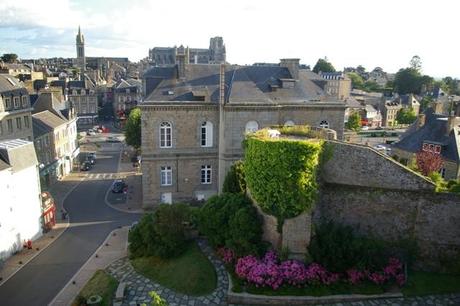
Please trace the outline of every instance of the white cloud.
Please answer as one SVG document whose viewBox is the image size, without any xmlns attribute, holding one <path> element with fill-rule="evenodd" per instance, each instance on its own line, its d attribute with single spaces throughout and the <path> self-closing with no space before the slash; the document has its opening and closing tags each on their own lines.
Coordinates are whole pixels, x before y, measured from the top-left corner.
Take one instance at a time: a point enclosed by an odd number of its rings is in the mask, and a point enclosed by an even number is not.
<svg viewBox="0 0 460 306">
<path fill-rule="evenodd" d="M 417 53 L 422 59 L 424 72 L 436 76 L 450 75 L 460 77 L 460 61 L 456 60 L 457 39 L 458 33 L 457 16 L 460 6 L 456 1 L 378 0 L 374 1 L 356 0 L 345 1 L 337 0 L 316 1 L 286 0 L 254 0 L 214 1 L 210 0 L 192 1 L 185 0 L 165 1 L 132 0 L 123 2 L 108 0 L 103 2 L 87 0 L 43 0 L 39 2 L 22 0 L 2 0 L 0 11 L 0 50 L 23 48 L 16 53 L 37 56 L 42 49 L 42 56 L 62 50 L 62 54 L 53 54 L 53 56 L 75 56 L 74 44 L 77 25 L 81 25 L 85 36 L 88 55 L 127 56 L 134 60 L 147 56 L 148 49 L 155 46 L 170 46 L 181 44 L 197 47 L 207 47 L 211 36 L 223 36 L 227 47 L 227 58 L 231 63 L 276 62 L 283 57 L 300 57 L 304 63 L 313 65 L 319 57 L 327 56 L 338 69 L 361 64 L 370 70 L 379 65 L 387 71 L 394 72 L 407 65 L 411 57 Z M 24 40 L 3 43 L 8 31 Z M 46 52 L 45 45 L 52 45 L 51 52 Z"/>
</svg>

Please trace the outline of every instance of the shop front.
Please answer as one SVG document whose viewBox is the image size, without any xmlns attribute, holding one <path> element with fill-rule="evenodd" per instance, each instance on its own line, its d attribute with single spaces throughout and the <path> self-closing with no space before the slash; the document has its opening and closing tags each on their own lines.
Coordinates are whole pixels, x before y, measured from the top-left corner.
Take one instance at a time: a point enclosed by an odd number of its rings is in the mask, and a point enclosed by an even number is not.
<svg viewBox="0 0 460 306">
<path fill-rule="evenodd" d="M 56 222 L 56 210 L 55 203 L 53 198 L 49 192 L 46 191 L 41 193 L 42 203 L 42 224 L 44 232 L 46 232 L 50 230 L 55 226 Z"/>
</svg>

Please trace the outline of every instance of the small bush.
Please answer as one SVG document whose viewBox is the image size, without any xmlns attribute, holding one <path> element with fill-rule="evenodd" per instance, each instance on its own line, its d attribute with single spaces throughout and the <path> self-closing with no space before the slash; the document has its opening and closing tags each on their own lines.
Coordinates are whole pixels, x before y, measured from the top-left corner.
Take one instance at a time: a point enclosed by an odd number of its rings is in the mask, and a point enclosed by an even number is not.
<svg viewBox="0 0 460 306">
<path fill-rule="evenodd" d="M 165 205 L 160 206 L 154 213 L 145 214 L 142 218 L 137 226 L 129 232 L 129 249 L 132 257 L 153 256 L 159 256 L 164 258 L 177 256 L 183 253 L 186 247 L 185 228 L 185 223 L 190 221 L 191 215 L 189 208 L 183 204 Z"/>
<path fill-rule="evenodd" d="M 233 249 L 237 255 L 241 255 L 254 254 L 259 252 L 261 247 L 262 224 L 259 216 L 247 197 L 241 194 L 224 193 L 223 195 L 211 197 L 201 209 L 197 217 L 199 231 L 208 237 L 210 244 L 217 248 L 223 246 Z"/>
<path fill-rule="evenodd" d="M 238 161 L 232 165 L 230 169 L 225 178 L 223 185 L 223 193 L 246 193 L 246 183 L 244 177 L 244 165 L 242 161 Z"/>
</svg>

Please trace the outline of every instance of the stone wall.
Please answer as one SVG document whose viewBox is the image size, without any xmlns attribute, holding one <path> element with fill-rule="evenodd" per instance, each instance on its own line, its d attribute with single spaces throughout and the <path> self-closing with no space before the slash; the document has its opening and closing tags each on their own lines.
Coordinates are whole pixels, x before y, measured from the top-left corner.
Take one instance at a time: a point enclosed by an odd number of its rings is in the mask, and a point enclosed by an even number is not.
<svg viewBox="0 0 460 306">
<path fill-rule="evenodd" d="M 321 177 L 325 182 L 335 184 L 401 190 L 434 190 L 434 185 L 424 177 L 417 173 L 403 166 L 397 162 L 383 154 L 367 146 L 334 141 L 329 141 L 328 143 L 332 149 L 330 158 L 325 163 L 321 171 Z"/>
<path fill-rule="evenodd" d="M 314 213 L 314 223 L 318 223 L 322 218 L 352 226 L 363 235 L 370 235 L 388 241 L 396 241 L 400 239 L 408 239 L 415 240 L 418 244 L 423 263 L 435 266 L 443 257 L 449 257 L 460 251 L 460 195 L 452 194 L 439 194 L 427 191 L 408 191 L 334 185 L 328 184 L 323 187 L 319 201 Z"/>
</svg>

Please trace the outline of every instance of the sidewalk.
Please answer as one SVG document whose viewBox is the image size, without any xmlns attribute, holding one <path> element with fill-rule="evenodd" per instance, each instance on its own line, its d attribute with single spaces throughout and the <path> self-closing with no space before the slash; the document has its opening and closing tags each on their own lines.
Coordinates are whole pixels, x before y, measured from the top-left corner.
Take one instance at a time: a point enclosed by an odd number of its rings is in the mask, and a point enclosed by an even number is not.
<svg viewBox="0 0 460 306">
<path fill-rule="evenodd" d="M 64 306 L 71 305 L 72 302 L 92 276 L 97 270 L 104 269 L 113 262 L 119 259 L 127 256 L 127 246 L 128 232 L 129 226 L 114 230 L 110 233 L 104 242 L 67 284 L 58 294 L 49 305 L 56 306 Z"/>
<path fill-rule="evenodd" d="M 54 228 L 37 239 L 32 242 L 33 249 L 24 249 L 12 256 L 8 258 L 0 269 L 0 286 L 5 282 L 30 261 L 53 242 L 68 228 L 68 219 L 63 220 L 61 211 L 65 199 L 70 192 L 84 179 L 84 175 L 77 173 L 71 173 L 62 180 L 57 182 L 49 188 L 49 191 L 55 199 L 56 209 L 56 224 Z"/>
</svg>

